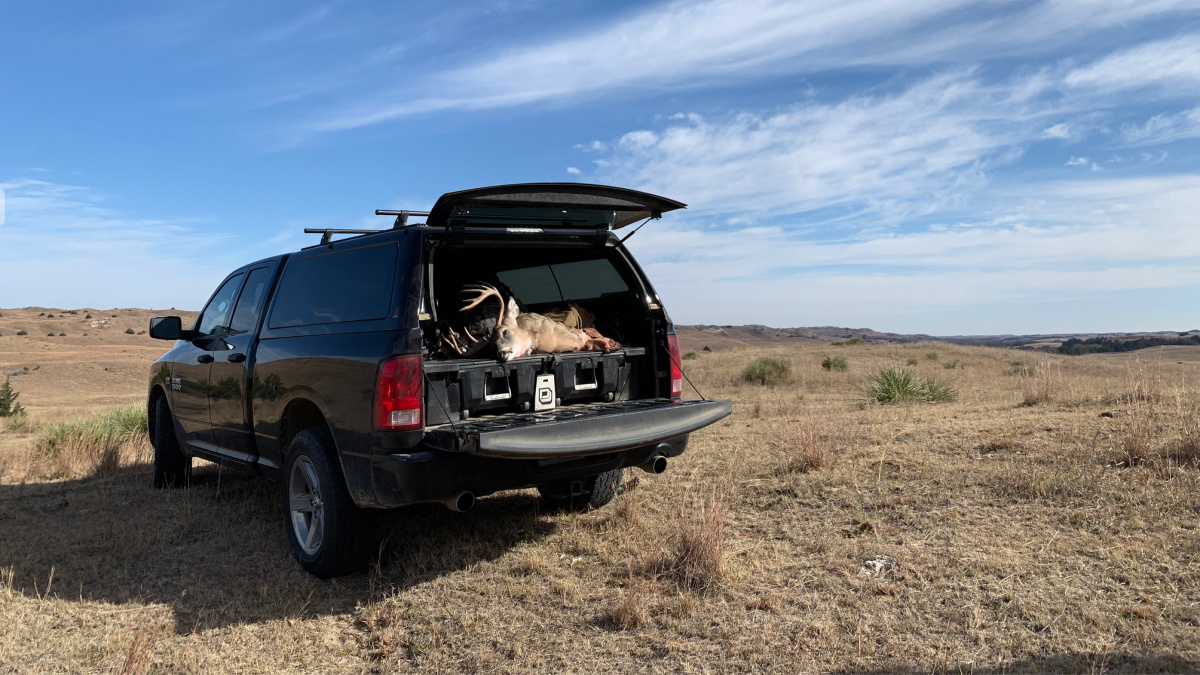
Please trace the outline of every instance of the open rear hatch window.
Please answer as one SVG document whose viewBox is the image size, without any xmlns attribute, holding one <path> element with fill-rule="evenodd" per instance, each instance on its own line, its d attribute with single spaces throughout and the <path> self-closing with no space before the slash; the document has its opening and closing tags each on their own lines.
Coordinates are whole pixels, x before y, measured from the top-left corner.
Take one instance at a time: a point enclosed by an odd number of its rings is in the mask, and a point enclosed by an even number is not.
<svg viewBox="0 0 1200 675">
<path fill-rule="evenodd" d="M 460 225 L 534 229 L 617 229 L 648 218 L 659 217 L 666 212 L 687 207 L 682 203 L 652 194 L 622 188 L 574 183 L 534 183 L 497 186 L 447 193 L 438 200 L 427 218 L 427 225 L 437 227 Z"/>
</svg>

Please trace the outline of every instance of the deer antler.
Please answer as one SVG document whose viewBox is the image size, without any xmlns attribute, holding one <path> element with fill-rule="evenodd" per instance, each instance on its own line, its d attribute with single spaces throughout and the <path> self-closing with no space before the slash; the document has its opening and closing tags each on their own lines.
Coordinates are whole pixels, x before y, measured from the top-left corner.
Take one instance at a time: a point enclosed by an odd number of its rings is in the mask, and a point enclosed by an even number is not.
<svg viewBox="0 0 1200 675">
<path fill-rule="evenodd" d="M 476 293 L 474 298 L 464 298 L 465 305 L 459 311 L 464 312 L 480 304 L 488 297 L 494 297 L 500 302 L 500 317 L 505 316 L 505 301 L 502 295 L 497 288 L 489 284 L 483 283 L 480 284 L 464 286 L 461 292 L 465 295 Z"/>
</svg>

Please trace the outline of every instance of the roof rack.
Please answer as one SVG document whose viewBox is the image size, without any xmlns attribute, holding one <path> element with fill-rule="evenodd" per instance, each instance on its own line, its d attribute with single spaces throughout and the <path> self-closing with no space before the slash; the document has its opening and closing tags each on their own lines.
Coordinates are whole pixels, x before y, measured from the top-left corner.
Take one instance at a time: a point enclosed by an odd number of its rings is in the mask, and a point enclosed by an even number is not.
<svg viewBox="0 0 1200 675">
<path fill-rule="evenodd" d="M 376 215 L 387 216 L 395 216 L 396 218 L 392 228 L 401 228 L 407 226 L 407 221 L 410 216 L 415 216 L 422 217 L 429 216 L 429 212 L 414 211 L 406 210 L 384 210 L 378 209 L 374 211 Z"/>
<path fill-rule="evenodd" d="M 325 245 L 331 243 L 333 234 L 354 234 L 358 235 L 365 234 L 372 234 L 387 231 L 385 230 L 346 229 L 305 228 L 303 232 L 322 234 L 320 245 Z"/>
<path fill-rule="evenodd" d="M 322 238 L 319 245 L 326 245 L 331 243 L 333 234 L 351 234 L 358 235 L 379 233 L 387 230 L 345 229 L 311 228 L 305 228 L 303 232 L 311 234 L 321 234 Z M 428 212 L 405 210 L 383 210 L 377 209 L 374 214 L 386 216 L 395 216 L 396 220 L 393 225 L 393 229 L 408 227 L 408 217 L 413 216 L 429 216 Z"/>
</svg>

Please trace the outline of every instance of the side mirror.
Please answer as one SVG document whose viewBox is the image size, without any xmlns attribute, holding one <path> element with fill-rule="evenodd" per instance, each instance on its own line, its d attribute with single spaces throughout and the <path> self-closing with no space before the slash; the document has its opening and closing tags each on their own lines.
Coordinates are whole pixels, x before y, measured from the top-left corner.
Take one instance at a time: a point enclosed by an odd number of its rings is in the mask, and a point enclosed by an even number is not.
<svg viewBox="0 0 1200 675">
<path fill-rule="evenodd" d="M 155 339 L 168 340 L 191 339 L 186 335 L 192 331 L 183 331 L 181 318 L 177 316 L 167 316 L 165 317 L 155 317 L 151 319 L 149 326 L 149 336 Z"/>
</svg>

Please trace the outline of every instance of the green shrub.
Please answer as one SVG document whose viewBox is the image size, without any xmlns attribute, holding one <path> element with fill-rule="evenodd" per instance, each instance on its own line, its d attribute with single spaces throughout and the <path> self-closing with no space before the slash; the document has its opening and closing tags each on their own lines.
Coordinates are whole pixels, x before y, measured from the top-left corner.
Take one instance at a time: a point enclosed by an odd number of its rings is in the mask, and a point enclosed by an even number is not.
<svg viewBox="0 0 1200 675">
<path fill-rule="evenodd" d="M 960 361 L 956 360 L 945 362 L 942 364 L 944 369 L 955 369 L 960 367 Z"/>
<path fill-rule="evenodd" d="M 135 332 L 133 328 L 127 328 L 125 332 L 127 334 L 133 335 Z"/>
<path fill-rule="evenodd" d="M 81 464 L 99 475 L 111 474 L 120 464 L 120 454 L 123 447 L 147 437 L 148 429 L 146 409 L 144 405 L 132 404 L 106 411 L 53 424 L 45 424 L 40 427 L 34 446 L 34 454 L 59 466 L 58 474 L 66 474 Z"/>
<path fill-rule="evenodd" d="M 1008 375 L 1029 376 L 1036 374 L 1036 366 L 1028 365 L 1022 361 L 1018 360 L 1010 362 L 1009 367 L 1006 372 Z"/>
<path fill-rule="evenodd" d="M 937 360 L 939 356 L 936 351 L 929 351 L 924 355 L 927 360 Z"/>
<path fill-rule="evenodd" d="M 698 353 L 695 351 L 688 351 L 681 356 L 681 360 L 693 360 L 698 358 Z"/>
<path fill-rule="evenodd" d="M 760 356 L 751 361 L 742 373 L 742 378 L 745 382 L 766 385 L 774 385 L 787 381 L 790 377 L 791 362 L 784 358 L 772 356 Z"/>
<path fill-rule="evenodd" d="M 844 357 L 838 356 L 826 357 L 821 363 L 821 367 L 829 371 L 844 371 L 848 369 L 848 362 Z"/>
<path fill-rule="evenodd" d="M 833 342 L 832 345 L 835 346 L 840 346 L 857 345 L 865 343 L 864 338 L 860 337 L 852 337 L 847 339 Z"/>
<path fill-rule="evenodd" d="M 23 336 L 28 335 L 27 331 L 23 330 L 19 330 L 16 334 L 18 336 Z"/>
<path fill-rule="evenodd" d="M 0 385 L 0 417 L 9 417 L 23 414 L 24 410 L 17 400 L 20 394 L 11 387 L 10 379 L 6 377 L 3 385 Z"/>
<path fill-rule="evenodd" d="M 5 427 L 8 431 L 13 432 L 19 431 L 29 423 L 29 414 L 22 408 L 20 411 L 5 418 Z"/>
<path fill-rule="evenodd" d="M 914 366 L 918 365 L 918 359 L 914 358 L 908 358 L 906 362 L 907 366 Z"/>
<path fill-rule="evenodd" d="M 923 378 L 908 370 L 889 366 L 870 376 L 869 381 L 868 395 L 871 400 L 881 403 L 894 403 L 907 401 L 932 403 L 952 400 L 956 394 L 949 385 L 938 382 L 930 378 Z"/>
</svg>

